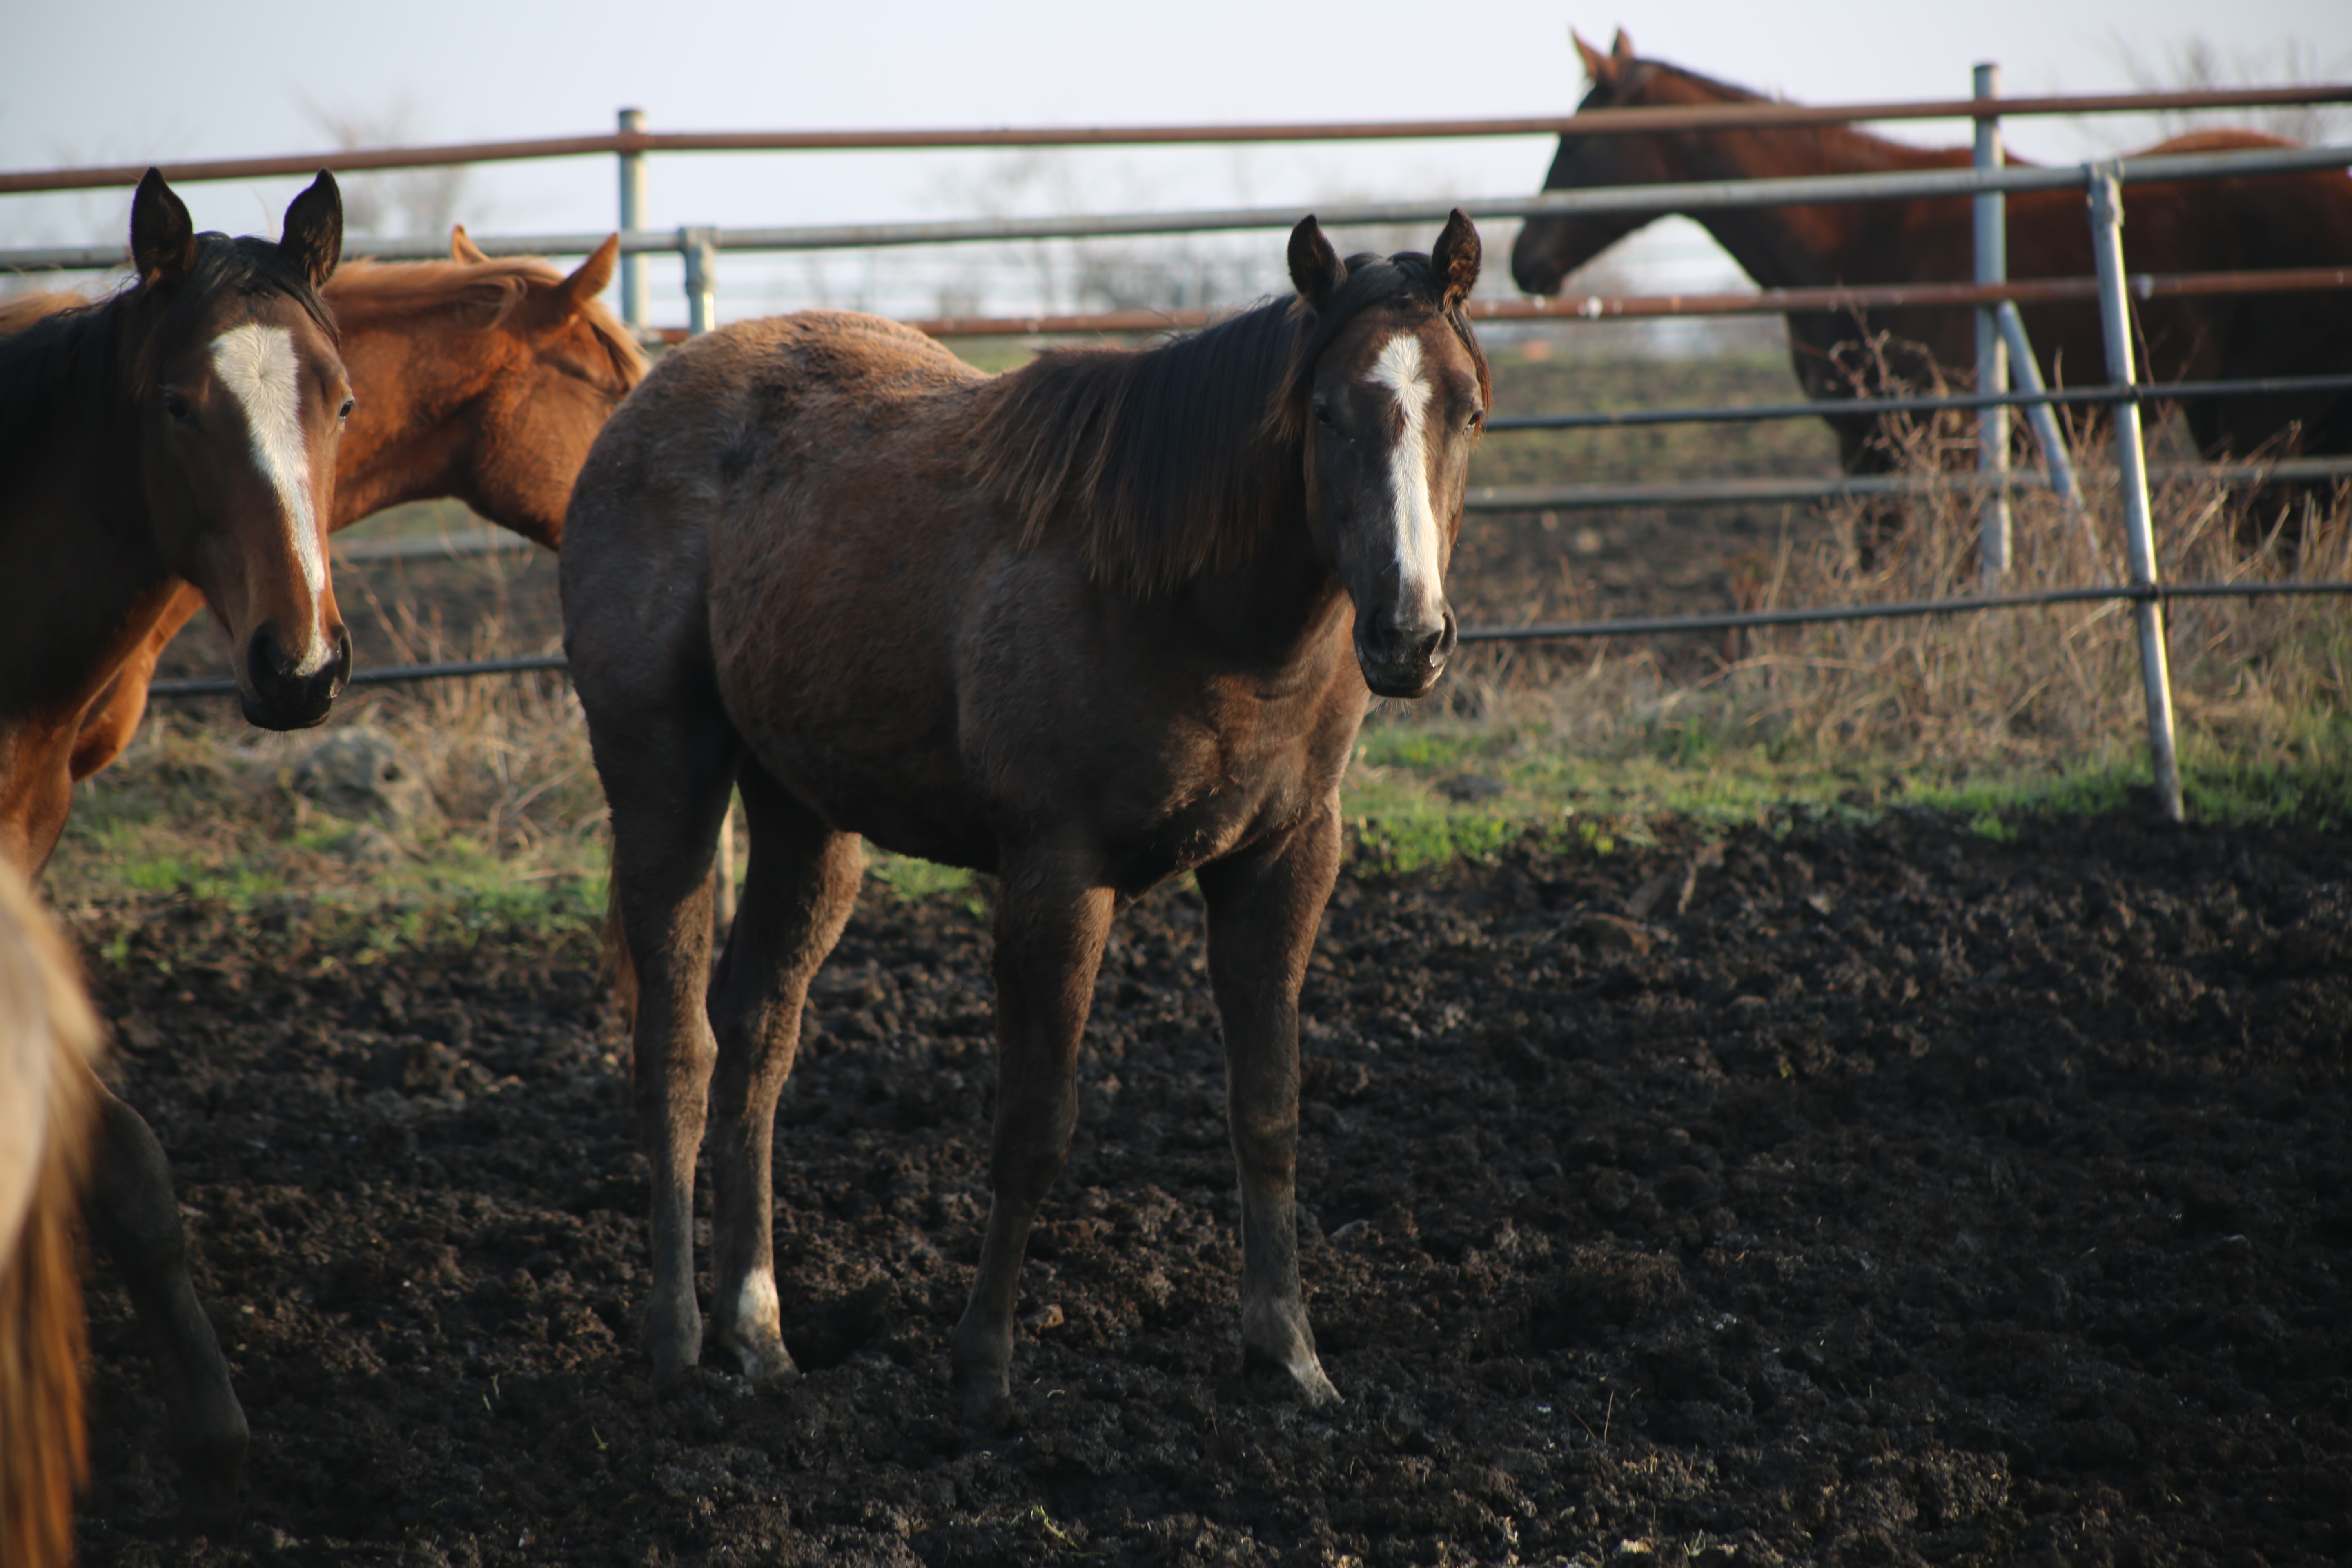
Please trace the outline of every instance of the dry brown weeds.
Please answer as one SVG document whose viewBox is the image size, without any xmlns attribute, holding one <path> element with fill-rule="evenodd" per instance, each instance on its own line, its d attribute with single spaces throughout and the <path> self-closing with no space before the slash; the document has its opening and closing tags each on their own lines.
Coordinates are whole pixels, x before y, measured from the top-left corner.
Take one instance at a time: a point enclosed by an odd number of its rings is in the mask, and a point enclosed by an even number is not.
<svg viewBox="0 0 2352 1568">
<path fill-rule="evenodd" d="M 2129 605 L 2121 600 L 1906 619 L 1844 622 L 1711 637 L 1695 659 L 1690 638 L 1480 648 L 1462 662 L 1444 717 L 1532 721 L 1588 746 L 1642 745 L 1665 724 L 1704 723 L 1754 742 L 1801 742 L 1819 753 L 1863 752 L 1950 766 L 2060 762 L 2098 748 L 2145 742 L 2139 664 Z M 2342 742 L 2342 721 L 2352 709 L 2352 603 L 2338 595 L 2169 600 L 2165 609 L 2175 704 L 2185 742 L 2270 761 Z M 1983 593 L 1975 497 L 1791 508 L 1777 548 L 1734 579 L 1738 610 L 1977 597 Z M 2352 489 L 2250 491 L 2175 476 L 2155 485 L 2151 499 L 2160 578 L 2163 582 L 2352 581 Z M 2126 581 L 2123 506 L 2110 444 L 2102 433 L 2076 431 L 2079 509 L 2039 489 L 2012 498 L 2011 567 L 1996 591 L 2023 593 Z M 1973 426 L 1948 416 L 1908 433 L 1900 471 L 1924 475 L 1973 456 Z"/>
</svg>

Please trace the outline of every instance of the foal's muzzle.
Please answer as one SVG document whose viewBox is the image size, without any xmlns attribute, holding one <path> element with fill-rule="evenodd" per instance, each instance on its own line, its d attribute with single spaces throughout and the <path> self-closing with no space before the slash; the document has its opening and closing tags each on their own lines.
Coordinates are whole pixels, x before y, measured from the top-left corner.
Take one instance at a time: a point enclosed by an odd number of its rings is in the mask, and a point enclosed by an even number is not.
<svg viewBox="0 0 2352 1568">
<path fill-rule="evenodd" d="M 1399 625 L 1392 607 L 1382 607 L 1369 616 L 1358 616 L 1355 639 L 1360 666 L 1369 687 L 1382 697 L 1411 699 L 1425 695 L 1437 683 L 1457 642 L 1457 621 L 1450 607 L 1443 611 L 1441 620 L 1433 626 L 1424 622 Z"/>
<path fill-rule="evenodd" d="M 352 643 L 346 627 L 334 626 L 335 654 L 318 669 L 307 674 L 299 673 L 297 661 L 287 650 L 274 622 L 265 622 L 248 640 L 239 689 L 244 714 L 249 722 L 266 729 L 287 731 L 314 727 L 324 721 L 349 678 L 352 666 Z"/>
</svg>

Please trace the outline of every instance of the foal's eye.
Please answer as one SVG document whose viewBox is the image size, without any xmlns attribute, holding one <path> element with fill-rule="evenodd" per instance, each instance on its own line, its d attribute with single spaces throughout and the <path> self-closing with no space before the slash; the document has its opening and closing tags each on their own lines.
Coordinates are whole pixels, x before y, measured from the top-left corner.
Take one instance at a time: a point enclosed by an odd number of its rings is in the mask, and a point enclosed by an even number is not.
<svg viewBox="0 0 2352 1568">
<path fill-rule="evenodd" d="M 338 414 L 339 421 L 347 420 L 355 408 L 355 399 L 348 396 L 341 405 Z"/>
<path fill-rule="evenodd" d="M 1329 404 L 1324 397 L 1318 395 L 1312 401 L 1311 406 L 1314 415 L 1318 423 L 1328 426 L 1332 423 L 1332 413 Z"/>
<path fill-rule="evenodd" d="M 166 389 L 162 395 L 161 401 L 166 414 L 175 422 L 183 424 L 194 424 L 194 411 L 184 395 L 175 390 Z"/>
<path fill-rule="evenodd" d="M 1465 428 L 1475 432 L 1481 427 L 1484 417 L 1483 410 L 1474 409 L 1468 416 Z"/>
</svg>

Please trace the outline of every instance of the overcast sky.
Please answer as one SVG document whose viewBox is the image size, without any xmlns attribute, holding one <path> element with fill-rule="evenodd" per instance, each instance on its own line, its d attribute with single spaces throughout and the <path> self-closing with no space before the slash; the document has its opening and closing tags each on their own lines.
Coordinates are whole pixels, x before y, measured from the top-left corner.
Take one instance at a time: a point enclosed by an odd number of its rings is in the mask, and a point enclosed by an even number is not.
<svg viewBox="0 0 2352 1568">
<path fill-rule="evenodd" d="M 2200 36 L 2240 77 L 2352 77 L 2352 5 L 2339 0 L 1976 0 L 1969 5 L 1709 0 L 1571 12 L 1553 4 L 1280 5 L 1215 0 L 1149 6 L 1013 0 L 994 5 L 756 4 L 729 0 L 661 8 L 592 0 L 524 7 L 467 0 L 342 5 L 110 3 L 26 7 L 0 61 L 0 167 L 283 153 L 331 146 L 331 124 L 400 129 L 408 142 L 520 138 L 605 131 L 621 105 L 643 107 L 654 130 L 891 127 L 1492 116 L 1567 112 L 1582 91 L 1567 26 L 1601 45 L 1622 24 L 1643 54 L 1792 99 L 1825 101 L 1965 96 L 1972 61 L 2000 60 L 2009 93 L 2128 89 L 2133 55 L 2158 76 Z M 1024 162 L 1016 154 L 731 154 L 655 160 L 650 222 L 754 225 L 946 216 L 983 209 L 1328 203 L 1351 196 L 1503 195 L 1536 187 L 1550 154 L 1549 139 L 1496 142 L 1087 153 Z M 483 167 L 458 190 L 456 215 L 482 233 L 577 231 L 614 224 L 614 174 L 609 158 Z M 862 286 L 886 297 L 919 258 L 843 258 L 829 270 L 722 258 L 724 314 L 753 313 Z M 127 192 L 51 198 L 0 197 L 0 245 L 112 239 L 126 221 Z M 192 185 L 184 191 L 201 226 L 274 232 L 292 184 Z M 2019 121 L 2011 143 L 2027 155 L 2060 159 L 2147 139 L 2154 128 Z M 1687 229 L 1653 242 L 1653 262 L 1685 281 L 1724 268 Z M 1964 124 L 1895 128 L 1910 140 L 1959 142 Z M 657 278 L 656 319 L 678 319 L 673 271 Z M 1018 266 L 970 247 L 957 254 L 982 277 Z M 1262 236 L 1272 278 L 1280 237 Z"/>
</svg>

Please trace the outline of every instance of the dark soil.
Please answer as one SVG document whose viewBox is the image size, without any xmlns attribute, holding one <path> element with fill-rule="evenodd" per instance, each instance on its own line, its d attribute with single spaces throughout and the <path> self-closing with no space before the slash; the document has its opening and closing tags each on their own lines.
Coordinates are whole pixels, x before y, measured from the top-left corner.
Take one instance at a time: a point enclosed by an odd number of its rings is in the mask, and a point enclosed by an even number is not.
<svg viewBox="0 0 2352 1568">
<path fill-rule="evenodd" d="M 1194 900 L 1169 889 L 1121 921 L 1097 993 L 1076 1145 L 1025 1270 L 1016 1435 L 975 1444 L 950 1420 L 946 1348 L 980 1237 L 991 1071 L 986 922 L 957 904 L 868 901 L 828 969 L 779 1127 L 777 1257 L 800 1384 L 757 1393 L 717 1372 L 656 1394 L 632 1339 L 643 1286 L 645 1172 L 588 941 L 498 930 L 427 947 L 168 899 L 82 917 L 127 1088 L 173 1153 L 210 1299 L 256 1433 L 247 1519 L 233 1536 L 191 1542 L 163 1534 L 175 1485 L 136 1331 L 103 1270 L 93 1291 L 97 1438 L 82 1537 L 88 1563 L 2339 1563 L 2352 1557 L 2351 838 L 2283 831 L 2159 830 L 2116 819 L 2029 825 L 2004 845 L 1899 813 L 1870 826 L 1806 820 L 1734 834 L 1715 860 L 1683 844 L 1609 857 L 1525 847 L 1491 867 L 1341 884 L 1307 985 L 1304 1267 L 1325 1363 L 1347 1403 L 1324 1415 L 1239 1368 L 1232 1177 Z"/>
</svg>

